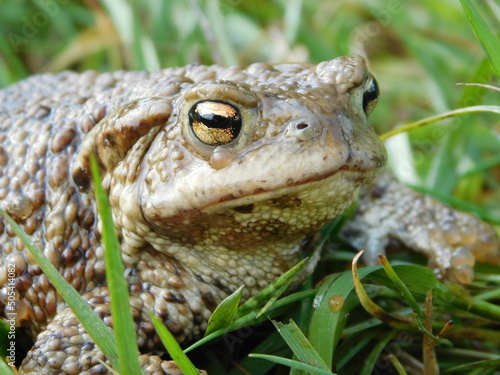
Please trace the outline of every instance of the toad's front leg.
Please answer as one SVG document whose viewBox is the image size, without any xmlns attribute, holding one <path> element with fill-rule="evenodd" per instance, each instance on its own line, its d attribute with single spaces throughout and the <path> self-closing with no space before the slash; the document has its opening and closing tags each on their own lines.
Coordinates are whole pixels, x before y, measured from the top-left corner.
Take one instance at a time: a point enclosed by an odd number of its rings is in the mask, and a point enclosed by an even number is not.
<svg viewBox="0 0 500 375">
<path fill-rule="evenodd" d="M 20 375 L 97 375 L 111 374 L 108 370 L 111 364 L 83 327 L 69 307 L 67 307 L 56 315 L 53 321 L 38 336 L 35 344 L 28 353 L 20 368 Z M 140 349 L 149 352 L 153 351 L 150 347 L 159 345 L 159 341 L 151 322 L 144 320 L 148 317 L 133 306 L 139 303 L 137 295 L 132 295 L 131 303 Z M 138 353 L 140 364 L 146 374 L 151 375 L 182 375 L 182 372 L 173 361 L 164 360 L 157 355 L 143 354 Z M 109 299 L 106 286 L 82 295 L 108 326 L 112 326 L 109 303 Z M 199 374 L 207 374 L 203 370 Z"/>
<path fill-rule="evenodd" d="M 358 207 L 353 217 L 343 229 L 342 235 L 356 248 L 365 250 L 368 263 L 375 264 L 379 254 L 383 253 L 391 240 L 396 240 L 409 248 L 425 254 L 429 259 L 429 264 L 439 275 L 462 284 L 469 284 L 474 278 L 473 267 L 476 261 L 500 264 L 500 241 L 496 232 L 490 225 L 469 214 L 457 211 L 430 197 L 419 193 L 400 183 L 387 171 L 364 190 L 360 197 Z"/>
</svg>

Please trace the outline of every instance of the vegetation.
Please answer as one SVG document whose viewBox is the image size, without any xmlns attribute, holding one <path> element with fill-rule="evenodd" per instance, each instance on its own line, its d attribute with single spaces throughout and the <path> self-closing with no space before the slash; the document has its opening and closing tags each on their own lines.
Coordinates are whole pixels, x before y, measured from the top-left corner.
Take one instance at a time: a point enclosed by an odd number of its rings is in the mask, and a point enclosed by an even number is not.
<svg viewBox="0 0 500 375">
<path fill-rule="evenodd" d="M 80 70 L 155 69 L 192 63 L 248 64 L 252 62 L 321 61 L 341 55 L 358 53 L 366 56 L 383 94 L 370 122 L 380 134 L 405 124 L 467 106 L 496 105 L 500 93 L 487 87 L 455 85 L 470 82 L 498 85 L 500 8 L 493 0 L 473 7 L 471 1 L 350 0 L 327 1 L 279 0 L 265 1 L 225 0 L 149 0 L 128 3 L 115 0 L 85 1 L 40 0 L 29 3 L 15 0 L 0 0 L 5 12 L 0 13 L 0 88 L 34 73 L 70 69 Z M 397 282 L 380 269 L 365 268 L 359 270 L 369 297 L 388 313 L 380 313 L 374 306 L 366 308 L 378 319 L 366 313 L 355 293 L 351 271 L 352 253 L 332 245 L 339 225 L 332 224 L 322 232 L 327 243 L 317 272 L 297 293 L 277 299 L 263 316 L 257 317 L 265 303 L 259 299 L 252 310 L 237 308 L 237 294 L 223 307 L 229 313 L 220 319 L 227 325 L 245 327 L 251 322 L 238 320 L 248 316 L 261 322 L 258 326 L 244 328 L 224 336 L 188 353 L 198 367 L 206 369 L 211 374 L 306 374 L 311 368 L 291 368 L 267 360 L 249 357 L 249 352 L 292 358 L 323 373 L 330 371 L 340 374 L 421 374 L 424 366 L 428 374 L 445 373 L 496 374 L 500 363 L 499 312 L 493 303 L 500 301 L 499 268 L 479 264 L 473 285 L 466 291 L 454 285 L 437 283 L 418 256 L 403 253 L 397 257 L 414 265 L 393 267 L 406 289 L 403 298 Z M 387 143 L 390 154 L 394 155 L 391 165 L 400 178 L 463 209 L 471 211 L 496 225 L 500 225 L 500 121 L 497 113 L 465 114 L 391 137 Z M 268 322 L 267 314 L 286 324 Z M 305 353 L 297 349 L 309 346 L 316 350 Z M 305 335 L 300 335 L 291 318 Z M 212 326 L 212 334 L 222 327 Z M 433 300 L 426 292 L 431 289 Z"/>
</svg>

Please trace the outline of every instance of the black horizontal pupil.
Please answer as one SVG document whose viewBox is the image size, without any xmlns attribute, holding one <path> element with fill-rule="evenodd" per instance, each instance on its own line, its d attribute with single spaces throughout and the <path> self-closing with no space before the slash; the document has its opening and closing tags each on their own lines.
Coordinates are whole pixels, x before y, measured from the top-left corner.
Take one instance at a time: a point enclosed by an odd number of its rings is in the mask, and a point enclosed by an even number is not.
<svg viewBox="0 0 500 375">
<path fill-rule="evenodd" d="M 206 126 L 210 128 L 225 129 L 229 128 L 233 128 L 235 123 L 238 119 L 234 117 L 223 116 L 211 113 L 212 114 L 197 114 L 197 120 L 201 122 Z"/>
</svg>

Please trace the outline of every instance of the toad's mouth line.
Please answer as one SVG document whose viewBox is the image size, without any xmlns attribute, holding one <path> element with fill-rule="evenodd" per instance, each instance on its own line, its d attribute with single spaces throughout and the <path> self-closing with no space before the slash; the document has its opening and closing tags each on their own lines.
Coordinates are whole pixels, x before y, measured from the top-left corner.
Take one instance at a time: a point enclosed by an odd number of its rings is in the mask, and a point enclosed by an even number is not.
<svg viewBox="0 0 500 375">
<path fill-rule="evenodd" d="M 240 207 L 244 207 L 253 203 L 262 202 L 267 200 L 296 195 L 303 191 L 325 190 L 325 194 L 328 188 L 334 189 L 336 184 L 343 187 L 350 186 L 349 190 L 353 191 L 377 174 L 384 166 L 377 167 L 370 171 L 359 171 L 343 166 L 333 172 L 315 176 L 289 183 L 289 184 L 272 189 L 257 189 L 241 196 L 235 196 L 231 194 L 219 198 L 217 202 L 211 203 L 197 210 L 203 213 L 210 213 L 224 209 L 234 209 Z M 340 201 L 344 196 L 337 196 Z M 329 201 L 334 205 L 335 201 Z M 349 181 L 348 185 L 345 181 Z"/>
</svg>

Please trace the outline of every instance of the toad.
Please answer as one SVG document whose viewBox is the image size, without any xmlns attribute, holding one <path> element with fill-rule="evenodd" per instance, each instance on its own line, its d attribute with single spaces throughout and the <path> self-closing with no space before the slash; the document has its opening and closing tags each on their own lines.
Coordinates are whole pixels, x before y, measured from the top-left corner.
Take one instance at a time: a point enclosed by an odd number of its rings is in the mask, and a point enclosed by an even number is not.
<svg viewBox="0 0 500 375">
<path fill-rule="evenodd" d="M 352 55 L 317 64 L 252 64 L 248 68 L 193 65 L 154 72 L 77 73 L 67 72 L 34 76 L 0 91 L 0 204 L 31 236 L 62 275 L 80 293 L 107 324 L 111 325 L 99 221 L 89 174 L 89 156 L 95 152 L 103 174 L 103 184 L 109 198 L 125 264 L 142 365 L 148 374 L 178 374 L 175 365 L 156 356 L 162 350 L 148 314 L 154 311 L 181 344 L 203 335 L 208 319 L 219 302 L 243 284 L 247 299 L 293 266 L 308 250 L 307 242 L 321 226 L 345 212 L 364 187 L 357 214 L 344 230 L 344 236 L 372 255 L 382 251 L 392 237 L 426 254 L 440 275 L 465 284 L 471 280 L 474 260 L 497 260 L 498 240 L 492 228 L 467 214 L 459 213 L 403 187 L 387 174 L 376 177 L 387 161 L 384 146 L 366 120 L 378 100 L 378 87 L 361 57 Z M 103 355 L 5 221 L 0 221 L 0 312 L 5 316 L 7 272 L 15 272 L 17 326 L 26 328 L 36 341 L 21 365 L 20 374 L 107 374 Z M 311 272 L 318 258 L 313 253 L 306 274 Z"/>
</svg>

